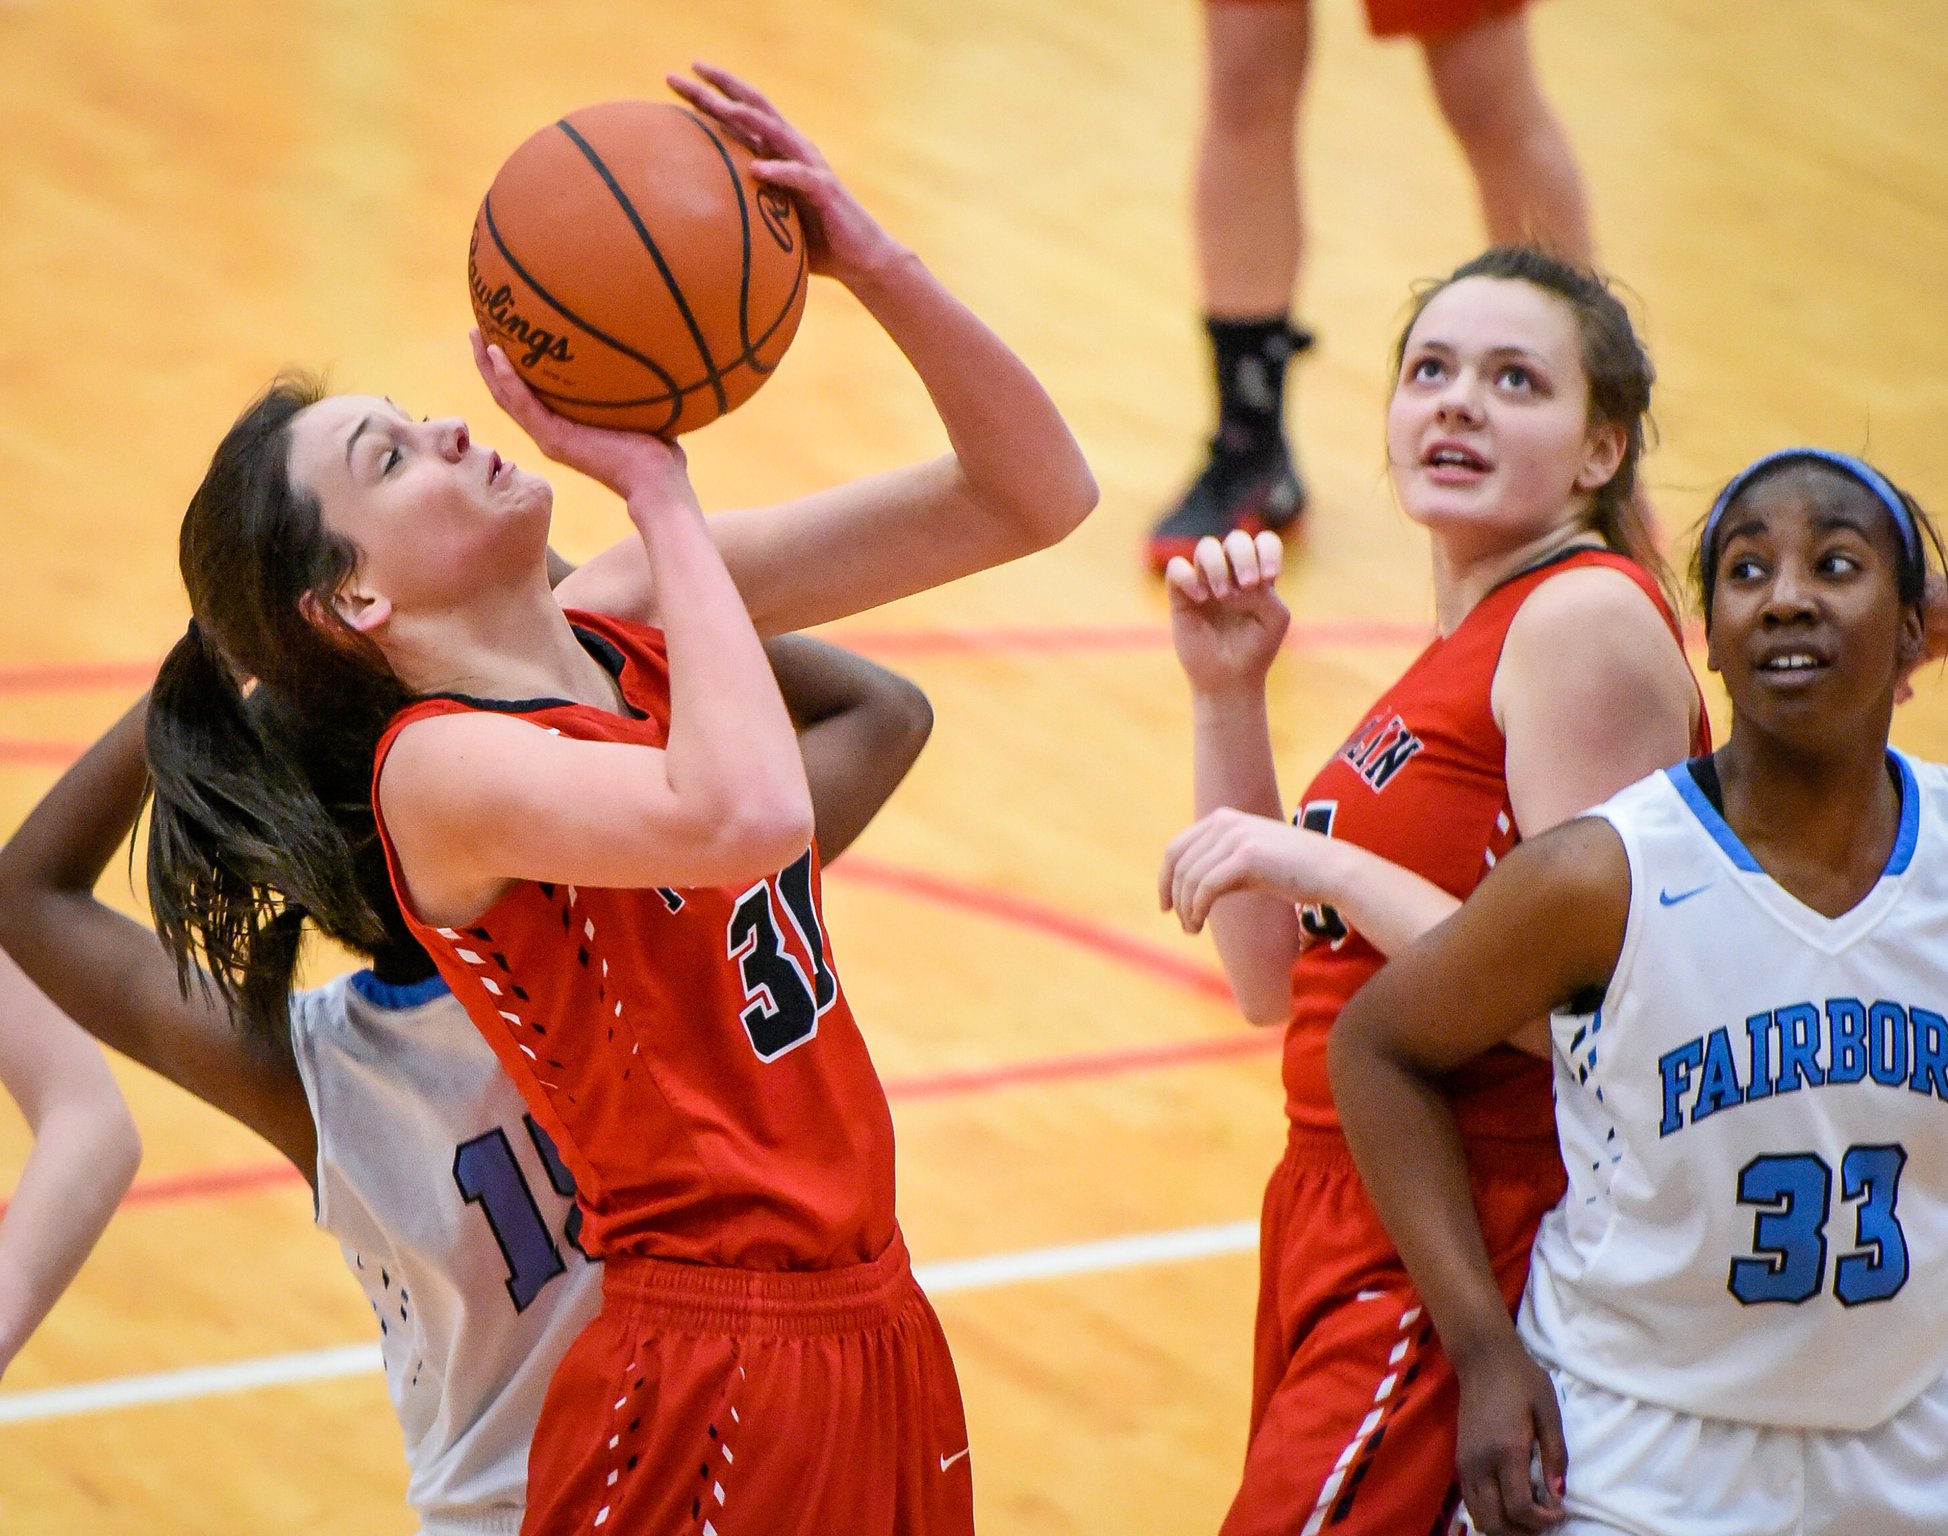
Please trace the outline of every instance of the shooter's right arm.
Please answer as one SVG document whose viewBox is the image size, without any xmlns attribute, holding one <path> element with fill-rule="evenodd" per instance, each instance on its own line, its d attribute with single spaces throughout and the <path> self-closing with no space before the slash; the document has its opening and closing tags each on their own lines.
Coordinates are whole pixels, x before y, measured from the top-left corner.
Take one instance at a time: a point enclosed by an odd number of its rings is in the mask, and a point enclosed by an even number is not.
<svg viewBox="0 0 1948 1536">
<path fill-rule="evenodd" d="M 215 995 L 193 985 L 185 996 L 168 953 L 150 930 L 96 898 L 95 885 L 126 840 L 139 814 L 147 777 L 143 747 L 146 695 L 57 782 L 0 852 L 0 944 L 58 1007 L 97 1040 L 156 1072 L 265 1137 L 309 1179 L 315 1174 L 316 1129 L 290 1047 L 255 1044 L 235 1028 Z"/>
</svg>

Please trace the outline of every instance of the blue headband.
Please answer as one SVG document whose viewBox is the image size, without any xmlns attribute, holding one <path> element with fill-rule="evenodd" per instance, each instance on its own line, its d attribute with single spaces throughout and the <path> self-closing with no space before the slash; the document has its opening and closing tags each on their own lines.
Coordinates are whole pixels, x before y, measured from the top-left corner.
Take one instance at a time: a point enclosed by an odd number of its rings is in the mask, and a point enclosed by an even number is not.
<svg viewBox="0 0 1948 1536">
<path fill-rule="evenodd" d="M 1871 492 L 1890 515 L 1900 535 L 1907 559 L 1917 568 L 1925 565 L 1919 531 L 1905 501 L 1887 478 L 1869 464 L 1854 456 L 1812 447 L 1797 447 L 1779 450 L 1759 458 L 1736 475 L 1720 493 L 1709 511 L 1701 538 L 1701 548 L 1710 555 L 1719 523 L 1727 509 L 1757 476 L 1781 464 L 1791 462 L 1813 462 L 1835 468 Z"/>
</svg>

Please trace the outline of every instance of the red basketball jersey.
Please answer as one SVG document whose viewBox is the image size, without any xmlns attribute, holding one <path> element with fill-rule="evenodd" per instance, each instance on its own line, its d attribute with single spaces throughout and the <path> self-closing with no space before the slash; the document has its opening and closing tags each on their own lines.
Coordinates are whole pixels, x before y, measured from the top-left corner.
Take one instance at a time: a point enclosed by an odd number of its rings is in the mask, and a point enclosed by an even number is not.
<svg viewBox="0 0 1948 1536">
<path fill-rule="evenodd" d="M 1663 594 L 1645 568 L 1619 553 L 1594 549 L 1576 551 L 1514 577 L 1484 597 L 1448 636 L 1437 637 L 1371 709 L 1352 735 L 1309 785 L 1293 822 L 1356 844 L 1463 899 L 1520 839 L 1505 777 L 1506 743 L 1491 710 L 1491 687 L 1510 625 L 1523 602 L 1539 584 L 1566 570 L 1599 566 L 1622 571 L 1650 597 L 1681 647 L 1681 632 Z M 1285 1044 L 1283 1070 L 1289 1118 L 1298 1127 L 1338 1130 L 1325 1064 L 1327 1035 L 1340 1009 L 1382 965 L 1385 957 L 1327 907 L 1301 913 L 1309 943 L 1293 966 L 1293 1012 Z M 1449 1082 L 1453 1107 L 1464 1136 L 1555 1141 L 1549 1064 L 1509 1047 L 1498 1047 L 1454 1073 Z M 1700 705 L 1695 752 L 1709 751 L 1708 728 Z"/>
<path fill-rule="evenodd" d="M 586 1251 L 597 1257 L 628 1253 L 745 1269 L 815 1269 L 863 1263 L 881 1254 L 894 1235 L 894 1144 L 888 1104 L 835 973 L 820 908 L 820 875 L 814 850 L 772 877 L 742 888 L 614 889 L 520 881 L 466 928 L 429 926 L 411 910 L 389 838 L 384 843 L 394 886 L 409 923 L 551 1138 L 576 1183 Z M 373 784 L 399 731 L 420 718 L 469 710 L 492 710 L 577 739 L 665 746 L 670 714 L 668 667 L 661 633 L 609 617 L 570 612 L 581 641 L 615 674 L 630 717 L 563 700 L 492 701 L 441 695 L 418 700 L 395 718 L 377 748 Z"/>
</svg>

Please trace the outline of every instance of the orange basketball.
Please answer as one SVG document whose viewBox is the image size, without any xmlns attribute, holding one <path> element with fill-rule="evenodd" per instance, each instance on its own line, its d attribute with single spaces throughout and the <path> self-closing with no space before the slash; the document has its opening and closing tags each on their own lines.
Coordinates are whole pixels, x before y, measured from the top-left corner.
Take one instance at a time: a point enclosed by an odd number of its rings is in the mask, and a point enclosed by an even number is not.
<svg viewBox="0 0 1948 1536">
<path fill-rule="evenodd" d="M 679 105 L 620 100 L 577 110 L 522 143 L 500 169 L 477 214 L 468 259 L 473 309 L 484 338 L 501 346 L 520 375 L 553 409 L 580 422 L 673 435 L 700 427 L 748 399 L 774 370 L 794 336 L 803 309 L 808 268 L 802 231 L 791 197 L 754 179 L 751 153 L 707 119 Z"/>
</svg>

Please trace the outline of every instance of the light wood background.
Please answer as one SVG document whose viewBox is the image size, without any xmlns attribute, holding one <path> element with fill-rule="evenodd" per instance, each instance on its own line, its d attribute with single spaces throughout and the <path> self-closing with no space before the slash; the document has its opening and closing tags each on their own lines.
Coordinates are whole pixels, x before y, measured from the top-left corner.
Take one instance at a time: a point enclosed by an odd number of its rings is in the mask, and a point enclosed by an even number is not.
<svg viewBox="0 0 1948 1536">
<path fill-rule="evenodd" d="M 1031 359 L 1070 414 L 1104 487 L 1103 507 L 1063 548 L 845 627 L 925 685 L 939 713 L 934 743 L 861 855 L 1027 901 L 1185 963 L 1210 962 L 1153 912 L 1154 864 L 1188 807 L 1187 708 L 1137 541 L 1190 465 L 1208 413 L 1185 211 L 1199 44 L 1192 0 L 851 0 L 620 4 L 591 0 L 0 0 L 0 822 L 10 828 L 72 752 L 117 714 L 185 618 L 173 553 L 179 511 L 220 431 L 273 369 L 299 361 L 427 412 L 464 411 L 481 438 L 532 455 L 487 403 L 466 358 L 465 241 L 476 200 L 503 153 L 537 125 L 585 101 L 656 91 L 662 71 L 702 54 L 765 83 L 883 217 Z M 1545 75 L 1584 158 L 1607 263 L 1631 283 L 1660 367 L 1662 443 L 1648 474 L 1670 528 L 1689 528 L 1716 484 L 1756 452 L 1805 439 L 1868 453 L 1926 501 L 1948 505 L 1948 9 L 1937 0 L 1550 0 L 1533 17 Z M 1295 424 L 1316 507 L 1288 589 L 1303 637 L 1275 676 L 1280 754 L 1295 787 L 1406 660 L 1429 607 L 1422 541 L 1389 504 L 1382 474 L 1383 361 L 1412 279 L 1446 270 L 1479 243 L 1470 189 L 1408 46 L 1373 44 L 1350 0 L 1318 0 L 1318 51 L 1305 121 L 1311 248 L 1301 313 L 1323 339 L 1298 376 Z M 982 1520 L 991 1532 L 1212 1530 L 1241 1458 L 1254 1258 L 1242 1252 L 943 1296 L 969 1406 Z M 898 1101 L 903 1215 L 917 1258 L 933 1262 L 1249 1219 L 1282 1138 L 1274 1052 L 1254 1051 Z M 397 1430 L 373 1375 L 0 1426 L 0 1529 L 17 1533 L 409 1532 Z M 840 967 L 889 1079 L 1182 1042 L 1218 1049 L 1246 1028 L 1205 992 L 1035 926 L 947 906 L 840 870 L 829 896 Z M 131 1207 L 0 1389 L 8 1394 L 367 1341 L 371 1317 L 293 1181 Z M 840 291 L 824 290 L 779 378 L 749 409 L 689 442 L 706 506 L 775 499 L 936 450 L 940 433 L 899 358 Z M 270 1166 L 267 1148 L 152 1078 L 122 1072 L 149 1147 L 144 1180 Z M 561 486 L 558 542 L 582 554 L 620 535 L 617 510 L 587 485 Z M 1948 752 L 1948 712 L 1936 677 L 1898 723 L 1904 744 Z M 0 1190 L 26 1154 L 18 1118 L 0 1112 Z"/>
</svg>

